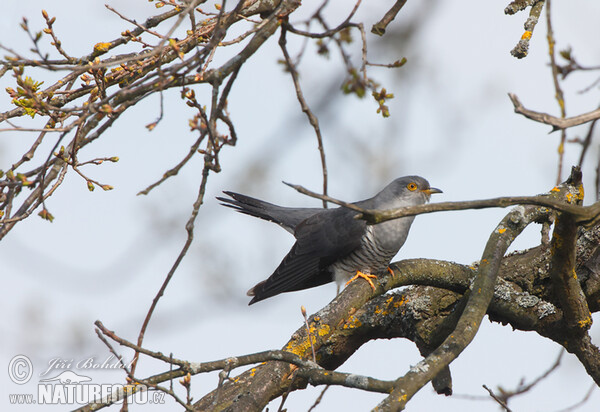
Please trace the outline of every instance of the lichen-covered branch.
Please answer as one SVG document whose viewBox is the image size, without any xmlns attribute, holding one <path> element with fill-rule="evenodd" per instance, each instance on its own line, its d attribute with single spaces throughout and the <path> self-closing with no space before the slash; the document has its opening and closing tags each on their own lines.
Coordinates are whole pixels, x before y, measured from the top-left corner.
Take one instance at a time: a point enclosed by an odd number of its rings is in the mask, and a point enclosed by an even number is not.
<svg viewBox="0 0 600 412">
<path fill-rule="evenodd" d="M 528 53 L 529 45 L 533 32 L 539 20 L 544 4 L 545 0 L 518 0 L 510 3 L 505 9 L 505 13 L 511 15 L 523 10 L 528 7 L 531 7 L 529 15 L 524 24 L 524 32 L 517 44 L 511 51 L 511 55 L 520 59 L 526 57 Z"/>
<path fill-rule="evenodd" d="M 455 328 L 447 338 L 434 351 L 402 377 L 397 380 L 391 394 L 375 408 L 382 411 L 402 409 L 415 393 L 436 376 L 460 354 L 474 338 L 477 332 L 494 294 L 495 286 L 501 261 L 508 247 L 527 225 L 539 219 L 544 212 L 534 207 L 516 207 L 503 219 L 490 236 L 477 269 L 472 287 L 468 294 L 468 300 Z"/>
<path fill-rule="evenodd" d="M 550 272 L 554 288 L 564 313 L 565 319 L 569 328 L 576 334 L 584 333 L 590 328 L 592 321 L 588 306 L 575 271 L 577 231 L 577 226 L 574 218 L 570 214 L 561 213 L 555 220 L 555 226 L 552 237 L 551 246 L 552 259 Z M 581 180 L 581 173 L 578 168 L 573 168 L 577 171 L 571 174 L 575 178 L 561 189 L 569 191 L 570 203 L 579 204 L 583 201 L 583 188 Z"/>
</svg>

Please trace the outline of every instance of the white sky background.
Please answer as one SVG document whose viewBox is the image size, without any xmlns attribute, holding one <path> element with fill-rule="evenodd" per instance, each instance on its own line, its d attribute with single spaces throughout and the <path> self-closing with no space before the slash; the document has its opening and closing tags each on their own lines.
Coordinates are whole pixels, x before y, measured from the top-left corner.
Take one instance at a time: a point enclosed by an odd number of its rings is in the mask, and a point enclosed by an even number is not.
<svg viewBox="0 0 600 412">
<path fill-rule="evenodd" d="M 505 1 L 432 2 L 416 37 L 393 48 L 376 47 L 382 40 L 369 33 L 370 61 L 387 63 L 407 56 L 408 64 L 400 69 L 371 68 L 369 74 L 397 96 L 388 102 L 392 118 L 382 119 L 373 100 L 340 95 L 343 69 L 335 47 L 328 60 L 315 55 L 312 41 L 299 68 L 305 96 L 321 122 L 328 162 L 331 195 L 351 201 L 372 196 L 395 177 L 417 173 L 445 192 L 433 201 L 464 200 L 510 195 L 532 195 L 549 190 L 555 183 L 559 134 L 514 113 L 506 93 L 515 92 L 527 108 L 559 114 L 549 69 L 544 20 L 536 27 L 527 59 L 517 60 L 508 54 L 522 33 L 526 14 L 504 16 Z M 152 133 L 144 127 L 159 115 L 158 96 L 148 98 L 119 119 L 103 138 L 82 150 L 80 159 L 119 155 L 120 162 L 87 169 L 89 176 L 116 187 L 112 192 L 88 191 L 85 182 L 73 172 L 47 204 L 56 219 L 51 225 L 35 216 L 17 225 L 0 246 L 2 280 L 0 361 L 4 368 L 15 354 L 28 354 L 39 374 L 51 358 L 80 359 L 88 357 L 106 358 L 109 353 L 93 332 L 96 318 L 122 337 L 134 340 L 152 300 L 185 241 L 185 226 L 200 182 L 201 156 L 194 159 L 182 172 L 144 198 L 135 195 L 180 161 L 197 137 L 188 131 L 187 120 L 193 115 L 174 90 L 165 94 L 165 117 Z M 275 35 L 242 69 L 229 99 L 229 109 L 239 137 L 237 147 L 225 147 L 221 155 L 222 173 L 210 176 L 206 197 L 196 224 L 195 242 L 159 304 L 145 337 L 144 347 L 193 361 L 205 361 L 281 347 L 301 324 L 300 304 L 313 313 L 328 303 L 336 292 L 333 284 L 301 292 L 281 295 L 247 308 L 246 290 L 271 274 L 294 240 L 279 227 L 220 207 L 214 197 L 224 190 L 238 191 L 284 205 L 319 205 L 318 201 L 300 195 L 280 183 L 283 179 L 318 191 L 322 183 L 316 137 L 297 103 L 289 75 L 276 62 L 281 56 Z M 560 348 L 548 340 L 485 321 L 473 344 L 452 364 L 455 394 L 487 395 L 480 385 L 514 389 L 521 378 L 534 379 L 552 364 Z M 0 18 L 0 44 L 22 52 L 31 46 L 18 25 L 24 15 L 34 31 L 43 28 L 42 7 L 58 19 L 54 26 L 68 52 L 76 56 L 89 53 L 94 43 L 115 39 L 129 25 L 104 8 L 102 1 L 85 6 L 69 1 L 6 1 Z M 469 263 L 479 259 L 489 235 L 506 210 L 486 210 L 418 216 L 399 258 L 426 257 Z M 600 54 L 599 3 L 581 0 L 553 1 L 555 34 L 559 50 L 571 44 L 581 65 L 596 65 Z M 574 357 L 567 355 L 559 371 L 528 395 L 514 399 L 510 405 L 515 411 L 550 411 L 572 405 L 582 398 L 592 383 Z M 339 369 L 389 380 L 401 375 L 421 358 L 411 342 L 397 340 L 368 343 Z M 495 403 L 436 396 L 428 384 L 409 404 L 409 410 L 498 411 Z M 375 406 L 384 396 L 331 387 L 317 410 L 364 410 Z M 573 74 L 563 83 L 568 116 L 597 108 L 596 93 L 577 94 L 596 77 Z M 0 133 L 0 168 L 5 170 L 32 144 L 35 134 Z M 111 2 L 112 7 L 141 22 L 155 10 L 149 2 Z M 293 392 L 286 403 L 289 411 L 307 410 L 322 388 Z M 6 393 L 34 392 L 38 380 L 18 388 L 1 372 L 0 404 L 8 406 Z M 375 13 L 365 1 L 355 19 L 370 28 L 393 2 L 388 1 Z M 404 27 L 420 12 L 420 2 L 409 1 L 389 29 Z M 193 395 L 197 400 L 217 384 L 216 374 L 193 379 Z M 593 188 L 593 164 L 599 156 L 597 138 L 584 163 L 584 184 Z M 341 22 L 351 6 L 331 4 L 328 9 L 331 27 Z M 144 377 L 165 370 L 164 365 L 144 358 L 137 373 Z M 539 243 L 537 226 L 518 239 L 513 248 L 520 249 Z M 119 372 L 92 371 L 94 383 L 123 381 Z M 578 159 L 580 147 L 567 145 L 564 176 Z M 597 411 L 600 396 L 597 391 L 581 411 Z M 1 90 L 14 84 L 9 73 L 0 80 Z M 11 106 L 6 93 L 0 100 L 2 112 Z M 289 36 L 289 46 L 294 56 L 300 44 Z M 357 43 L 352 56 L 358 64 L 361 46 Z M 578 129 L 569 136 L 582 135 L 588 129 Z M 595 195 L 588 189 L 587 204 Z M 51 52 L 48 39 L 41 44 Z M 598 339 L 596 325 L 591 332 Z"/>
</svg>

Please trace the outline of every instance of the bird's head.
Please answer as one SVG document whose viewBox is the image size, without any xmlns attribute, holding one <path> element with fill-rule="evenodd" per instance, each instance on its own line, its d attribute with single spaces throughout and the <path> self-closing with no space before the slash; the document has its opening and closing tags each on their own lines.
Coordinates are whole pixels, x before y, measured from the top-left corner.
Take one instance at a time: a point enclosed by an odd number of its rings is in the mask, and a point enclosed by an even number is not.
<svg viewBox="0 0 600 412">
<path fill-rule="evenodd" d="M 379 193 L 388 201 L 393 201 L 395 207 L 409 206 L 427 203 L 430 199 L 430 195 L 443 192 L 439 189 L 431 187 L 427 180 L 419 176 L 406 176 L 394 180 L 385 188 Z"/>
</svg>

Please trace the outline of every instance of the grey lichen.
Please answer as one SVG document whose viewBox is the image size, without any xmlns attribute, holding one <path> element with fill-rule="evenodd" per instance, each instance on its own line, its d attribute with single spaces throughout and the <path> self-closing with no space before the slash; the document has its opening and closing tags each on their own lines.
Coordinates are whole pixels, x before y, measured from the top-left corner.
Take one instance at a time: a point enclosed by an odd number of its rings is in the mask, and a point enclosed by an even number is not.
<svg viewBox="0 0 600 412">
<path fill-rule="evenodd" d="M 543 301 L 537 306 L 536 311 L 537 314 L 539 319 L 543 319 L 545 317 L 556 313 L 556 309 L 555 306 L 548 302 Z"/>
<path fill-rule="evenodd" d="M 365 389 L 368 388 L 368 380 L 366 376 L 352 374 L 345 378 L 346 383 L 350 386 L 356 387 L 361 389 Z"/>
<path fill-rule="evenodd" d="M 536 305 L 540 302 L 540 300 L 537 296 L 531 295 L 527 293 L 523 293 L 518 295 L 516 299 L 516 303 L 520 306 L 526 308 L 534 307 Z"/>
</svg>

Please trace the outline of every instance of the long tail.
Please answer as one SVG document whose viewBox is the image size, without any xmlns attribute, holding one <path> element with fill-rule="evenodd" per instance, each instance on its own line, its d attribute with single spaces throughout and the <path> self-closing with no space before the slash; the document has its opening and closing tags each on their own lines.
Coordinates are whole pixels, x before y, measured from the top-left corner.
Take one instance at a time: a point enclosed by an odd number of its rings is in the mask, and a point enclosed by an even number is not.
<svg viewBox="0 0 600 412">
<path fill-rule="evenodd" d="M 217 197 L 217 200 L 221 201 L 223 205 L 242 213 L 276 223 L 288 231 L 293 234 L 296 226 L 302 221 L 323 209 L 315 208 L 289 208 L 276 205 L 238 193 L 228 191 L 224 191 L 224 193 L 232 198 Z"/>
</svg>

